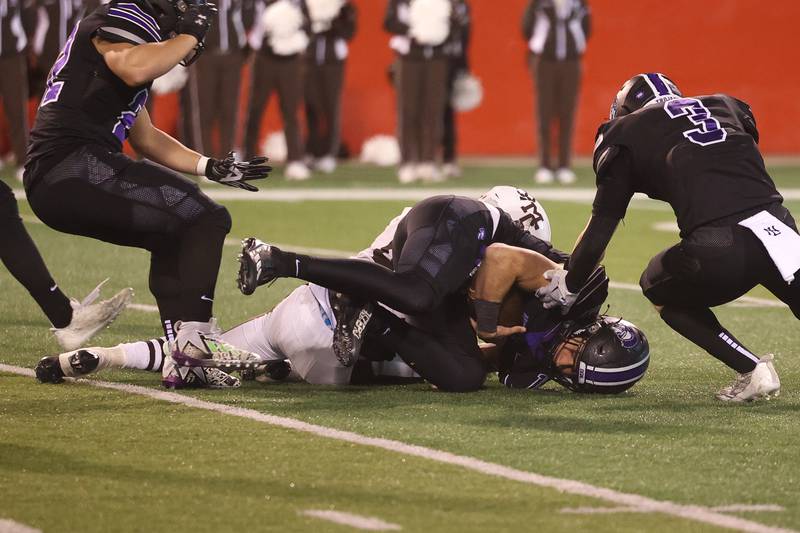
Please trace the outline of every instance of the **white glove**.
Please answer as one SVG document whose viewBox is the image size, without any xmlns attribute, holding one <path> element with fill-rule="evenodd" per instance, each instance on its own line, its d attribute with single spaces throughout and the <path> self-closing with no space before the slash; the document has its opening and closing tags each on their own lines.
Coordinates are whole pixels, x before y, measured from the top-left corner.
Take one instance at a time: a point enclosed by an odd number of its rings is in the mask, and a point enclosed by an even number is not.
<svg viewBox="0 0 800 533">
<path fill-rule="evenodd" d="M 560 307 L 562 314 L 566 314 L 579 296 L 575 293 L 571 293 L 567 288 L 566 283 L 567 270 L 559 269 L 545 271 L 543 277 L 551 282 L 548 285 L 537 290 L 536 295 L 542 302 L 543 306 L 547 309 Z"/>
</svg>

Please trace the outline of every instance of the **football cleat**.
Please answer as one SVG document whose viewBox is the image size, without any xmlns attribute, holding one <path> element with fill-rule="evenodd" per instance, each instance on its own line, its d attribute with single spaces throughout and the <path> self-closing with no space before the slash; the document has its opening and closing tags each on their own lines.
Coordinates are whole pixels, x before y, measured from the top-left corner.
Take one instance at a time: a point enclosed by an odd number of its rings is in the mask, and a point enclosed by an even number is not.
<svg viewBox="0 0 800 533">
<path fill-rule="evenodd" d="M 173 389 L 196 388 L 210 388 L 214 389 L 229 388 L 235 388 L 240 386 L 240 380 L 218 368 L 212 368 L 197 366 L 185 366 L 178 364 L 175 357 L 179 358 L 181 354 L 177 353 L 173 356 L 165 357 L 162 372 L 162 385 L 166 388 Z"/>
<path fill-rule="evenodd" d="M 58 343 L 66 350 L 70 351 L 78 348 L 84 344 L 102 329 L 111 324 L 130 302 L 133 296 L 133 288 L 125 288 L 108 300 L 96 301 L 99 296 L 101 287 L 109 280 L 107 279 L 102 282 L 80 302 L 73 299 L 70 302 L 73 312 L 70 324 L 63 328 L 51 328 Z"/>
<path fill-rule="evenodd" d="M 238 257 L 240 267 L 237 281 L 240 291 L 246 295 L 252 294 L 257 287 L 274 281 L 278 277 L 274 266 L 273 251 L 280 250 L 253 237 L 242 240 L 242 250 Z"/>
<path fill-rule="evenodd" d="M 738 374 L 733 384 L 722 389 L 715 395 L 717 399 L 727 402 L 747 402 L 762 399 L 768 399 L 779 396 L 781 386 L 779 377 L 774 367 L 774 357 L 771 353 L 760 359 L 753 371 L 743 374 Z"/>
<path fill-rule="evenodd" d="M 79 350 L 75 352 L 61 354 L 57 356 L 48 356 L 41 359 L 35 368 L 36 378 L 43 383 L 62 383 L 65 377 L 71 377 L 85 375 L 93 373 L 97 368 L 100 361 L 99 355 L 89 350 Z"/>
<path fill-rule="evenodd" d="M 340 363 L 346 367 L 352 366 L 357 360 L 366 335 L 367 327 L 373 315 L 373 303 L 358 304 L 349 297 L 337 292 L 331 299 L 331 305 L 336 322 L 333 337 L 333 350 Z"/>
</svg>

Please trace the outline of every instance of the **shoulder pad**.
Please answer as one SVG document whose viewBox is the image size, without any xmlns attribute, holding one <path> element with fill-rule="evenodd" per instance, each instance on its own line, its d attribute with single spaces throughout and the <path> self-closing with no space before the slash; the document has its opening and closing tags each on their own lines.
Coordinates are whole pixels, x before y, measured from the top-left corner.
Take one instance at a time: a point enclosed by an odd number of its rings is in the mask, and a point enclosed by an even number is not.
<svg viewBox="0 0 800 533">
<path fill-rule="evenodd" d="M 154 17 L 134 2 L 113 2 L 106 7 L 103 20 L 98 26 L 97 33 L 104 39 L 114 42 L 128 42 L 135 45 L 139 44 L 161 42 L 160 28 Z"/>
<path fill-rule="evenodd" d="M 759 134 L 754 116 L 751 108 L 747 103 L 734 97 L 731 97 L 737 105 L 740 119 L 746 132 L 752 136 L 757 144 L 759 141 Z"/>
<path fill-rule="evenodd" d="M 595 152 L 593 164 L 594 171 L 597 177 L 599 178 L 603 176 L 611 163 L 621 150 L 618 145 L 606 145 L 599 148 L 599 150 Z"/>
</svg>

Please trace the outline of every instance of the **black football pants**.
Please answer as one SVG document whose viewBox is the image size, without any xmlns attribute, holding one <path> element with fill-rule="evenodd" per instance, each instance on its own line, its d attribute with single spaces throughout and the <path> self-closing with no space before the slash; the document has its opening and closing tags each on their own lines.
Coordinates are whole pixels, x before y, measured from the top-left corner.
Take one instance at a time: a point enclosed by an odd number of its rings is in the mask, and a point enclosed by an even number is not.
<svg viewBox="0 0 800 533">
<path fill-rule="evenodd" d="M 156 299 L 167 336 L 171 338 L 175 321 L 207 321 L 211 317 L 214 292 L 224 239 L 231 226 L 231 220 L 227 210 L 204 195 L 195 183 L 164 167 L 148 161 L 134 161 L 123 154 L 110 152 L 98 146 L 88 146 L 75 151 L 42 176 L 30 175 L 25 177 L 29 201 L 36 215 L 50 227 L 66 233 L 90 237 L 114 244 L 142 248 L 151 252 L 149 285 L 152 293 Z"/>
<path fill-rule="evenodd" d="M 757 285 L 762 285 L 790 307 L 795 316 L 800 320 L 800 275 L 791 285 L 785 282 L 761 243 L 749 229 L 733 223 L 725 226 L 705 226 L 698 228 L 678 244 L 665 250 L 652 259 L 639 281 L 645 296 L 654 304 L 663 307 L 661 316 L 672 328 L 738 372 L 749 372 L 754 368 L 758 358 L 747 349 L 729 332 L 720 325 L 710 308 L 730 302 L 743 295 Z M 795 222 L 788 210 L 779 204 L 774 204 L 767 209 L 780 220 L 797 231 Z"/>
</svg>

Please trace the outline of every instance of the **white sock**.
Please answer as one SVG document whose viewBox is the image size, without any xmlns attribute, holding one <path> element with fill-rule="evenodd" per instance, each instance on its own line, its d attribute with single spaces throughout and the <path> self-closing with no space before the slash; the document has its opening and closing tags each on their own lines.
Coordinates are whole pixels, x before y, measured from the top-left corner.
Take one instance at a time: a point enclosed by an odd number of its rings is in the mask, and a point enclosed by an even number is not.
<svg viewBox="0 0 800 533">
<path fill-rule="evenodd" d="M 163 348 L 165 344 L 165 337 L 153 339 L 146 341 L 140 341 L 132 343 L 125 343 L 118 346 L 124 353 L 124 359 L 121 366 L 123 368 L 128 368 L 137 369 L 155 372 L 160 372 L 163 365 L 163 361 L 164 357 Z"/>
</svg>

